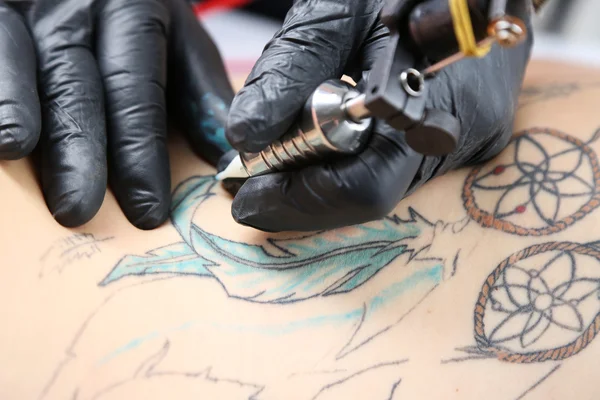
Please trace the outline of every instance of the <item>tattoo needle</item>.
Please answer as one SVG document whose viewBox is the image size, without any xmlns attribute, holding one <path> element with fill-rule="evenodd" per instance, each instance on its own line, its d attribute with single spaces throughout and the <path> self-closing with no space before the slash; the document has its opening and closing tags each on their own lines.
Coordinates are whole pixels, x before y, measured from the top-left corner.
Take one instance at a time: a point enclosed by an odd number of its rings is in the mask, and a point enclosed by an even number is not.
<svg viewBox="0 0 600 400">
<path fill-rule="evenodd" d="M 239 155 L 232 160 L 226 168 L 215 176 L 216 180 L 219 181 L 230 178 L 248 178 L 250 175 L 245 168 Z"/>
</svg>

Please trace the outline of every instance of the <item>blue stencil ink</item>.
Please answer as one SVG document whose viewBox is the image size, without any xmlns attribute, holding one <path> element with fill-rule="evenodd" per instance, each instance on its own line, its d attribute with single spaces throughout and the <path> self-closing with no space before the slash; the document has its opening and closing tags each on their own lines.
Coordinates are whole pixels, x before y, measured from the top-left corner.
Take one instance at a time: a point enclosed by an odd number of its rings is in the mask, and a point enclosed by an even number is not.
<svg viewBox="0 0 600 400">
<path fill-rule="evenodd" d="M 368 304 L 367 312 L 372 312 L 396 298 L 402 295 L 407 291 L 422 283 L 429 282 L 433 284 L 439 284 L 442 280 L 443 265 L 435 265 L 428 269 L 419 270 L 410 276 L 400 281 L 391 284 L 372 298 Z"/>
<path fill-rule="evenodd" d="M 323 231 L 290 239 L 268 239 L 269 245 L 253 245 L 234 241 L 211 234 L 192 222 L 195 212 L 209 198 L 214 195 L 211 190 L 216 183 L 213 177 L 194 177 L 182 183 L 174 192 L 171 213 L 172 222 L 184 241 L 152 251 L 143 256 L 128 256 L 122 259 L 99 285 L 106 285 L 126 277 L 156 274 L 181 274 L 211 277 L 219 281 L 229 296 L 254 302 L 269 303 L 285 303 L 304 300 L 317 296 L 327 296 L 348 292 L 360 286 L 408 249 L 404 242 L 419 235 L 422 230 L 418 221 L 402 221 L 396 218 L 389 218 L 349 228 L 343 236 L 333 231 Z"/>
<path fill-rule="evenodd" d="M 224 152 L 231 150 L 232 148 L 225 136 L 225 128 L 223 124 L 226 118 L 228 112 L 227 107 L 223 100 L 217 96 L 211 93 L 206 93 L 202 98 L 199 105 L 192 102 L 190 105 L 193 114 L 198 116 L 200 130 L 204 133 L 204 138 L 209 142 Z"/>
<path fill-rule="evenodd" d="M 209 328 L 224 331 L 229 331 L 249 333 L 258 333 L 263 335 L 276 336 L 295 333 L 300 330 L 320 327 L 333 324 L 354 324 L 365 313 L 364 319 L 367 319 L 381 307 L 418 285 L 429 284 L 433 286 L 442 281 L 442 265 L 436 265 L 430 268 L 416 271 L 411 275 L 399 282 L 394 282 L 375 296 L 365 306 L 365 310 L 361 307 L 342 313 L 321 315 L 288 322 L 284 324 L 259 324 L 255 325 L 247 324 L 226 324 L 201 320 L 193 320 L 161 332 L 161 338 L 166 334 L 198 328 Z M 97 362 L 98 366 L 106 363 L 126 352 L 133 350 L 141 345 L 158 337 L 157 332 L 151 332 L 145 335 L 132 339 L 103 357 Z"/>
<path fill-rule="evenodd" d="M 142 337 L 137 338 L 133 339 L 124 345 L 120 347 L 111 353 L 100 360 L 97 364 L 97 366 L 104 364 L 124 353 L 134 350 L 142 344 L 151 340 L 159 337 L 159 332 L 153 332 L 149 334 Z"/>
<path fill-rule="evenodd" d="M 123 258 L 99 285 L 108 285 L 119 280 L 162 274 L 193 276 L 217 280 L 228 296 L 250 302 L 283 304 L 350 292 L 368 281 L 400 255 L 411 251 L 410 261 L 404 268 L 413 268 L 401 279 L 388 282 L 376 293 L 359 305 L 355 304 L 340 312 L 272 324 L 226 323 L 203 319 L 187 321 L 168 328 L 162 327 L 161 334 L 206 328 L 246 333 L 256 333 L 273 336 L 290 334 L 302 329 L 318 328 L 327 325 L 359 327 L 338 356 L 343 357 L 389 329 L 370 322 L 377 320 L 374 314 L 390 312 L 385 306 L 397 302 L 413 289 L 426 294 L 443 280 L 444 261 L 430 255 L 422 260 L 412 259 L 422 250 L 429 247 L 430 243 L 427 238 L 433 238 L 433 225 L 412 210 L 410 220 L 392 217 L 340 230 L 328 230 L 286 239 L 272 237 L 259 244 L 248 244 L 224 238 L 206 231 L 194 222 L 194 216 L 214 194 L 213 189 L 218 182 L 213 177 L 193 177 L 181 183 L 172 194 L 171 221 L 184 241 L 153 250 L 142 256 L 130 255 Z M 155 332 L 151 331 L 120 345 L 98 361 L 102 364 L 157 337 Z"/>
<path fill-rule="evenodd" d="M 226 324 L 204 320 L 198 320 L 190 321 L 170 329 L 162 330 L 160 333 L 154 332 L 132 339 L 109 353 L 96 362 L 96 366 L 100 366 L 109 362 L 120 355 L 136 349 L 143 344 L 150 341 L 158 338 L 162 338 L 166 335 L 180 331 L 185 331 L 197 328 L 208 328 L 222 331 L 250 333 L 256 333 L 269 336 L 277 336 L 294 333 L 300 330 L 322 326 L 326 324 L 347 323 L 353 323 L 362 315 L 362 309 L 356 309 L 351 311 L 337 314 L 330 314 L 311 317 L 289 322 L 284 325 L 272 324 L 258 324 L 254 325 L 248 324 Z"/>
</svg>

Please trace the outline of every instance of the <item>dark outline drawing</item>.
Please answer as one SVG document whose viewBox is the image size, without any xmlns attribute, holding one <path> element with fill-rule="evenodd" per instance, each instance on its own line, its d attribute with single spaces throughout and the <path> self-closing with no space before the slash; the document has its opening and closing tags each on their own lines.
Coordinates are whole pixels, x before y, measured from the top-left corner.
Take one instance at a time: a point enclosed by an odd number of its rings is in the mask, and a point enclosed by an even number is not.
<svg viewBox="0 0 600 400">
<path fill-rule="evenodd" d="M 268 246 L 239 243 L 210 234 L 192 222 L 193 216 L 202 203 L 214 195 L 212 189 L 216 183 L 212 177 L 195 177 L 182 182 L 173 194 L 172 221 L 185 241 L 148 252 L 145 256 L 125 256 L 99 285 L 104 286 L 128 276 L 151 276 L 156 274 L 187 275 L 216 278 L 229 297 L 251 302 L 286 304 L 318 297 L 347 293 L 361 286 L 399 256 L 405 253 L 409 255 L 408 265 L 419 264 L 412 269 L 417 272 L 405 279 L 424 279 L 437 281 L 433 288 L 406 313 L 393 323 L 362 339 L 357 343 L 353 343 L 369 312 L 369 304 L 364 302 L 355 332 L 338 353 L 337 360 L 345 357 L 395 326 L 436 288 L 438 283 L 449 278 L 455 273 L 459 251 L 453 251 L 451 268 L 445 265 L 449 260 L 429 252 L 436 236 L 445 233 L 458 234 L 469 224 L 468 217 L 453 223 L 431 222 L 409 207 L 409 218 L 405 220 L 395 215 L 371 223 L 353 227 L 359 234 L 337 242 L 326 241 L 327 233 L 336 236 L 335 230 L 323 231 L 288 239 L 266 238 Z M 279 276 L 294 270 L 309 272 L 299 276 L 304 282 L 313 275 L 327 277 L 327 283 L 317 290 L 303 294 L 299 289 L 297 274 L 279 284 L 288 290 L 272 289 L 265 285 L 265 275 L 271 282 Z M 237 294 L 233 282 L 221 279 L 236 274 L 231 265 L 238 266 L 246 278 L 250 273 L 260 285 L 247 295 Z M 440 279 L 432 277 L 438 265 L 442 268 Z M 435 266 L 430 270 L 422 270 L 423 266 Z"/>
<path fill-rule="evenodd" d="M 418 243 L 422 232 L 381 239 L 381 230 L 375 235 L 366 234 L 362 243 L 352 243 L 346 247 L 352 251 L 374 250 L 371 257 L 380 256 L 384 253 L 398 251 L 388 262 L 378 264 L 367 274 L 363 274 L 368 266 L 362 265 L 345 273 L 324 289 L 307 296 L 298 296 L 298 292 L 294 291 L 278 297 L 269 297 L 266 290 L 257 291 L 251 296 L 237 294 L 229 288 L 226 282 L 214 274 L 213 269 L 224 266 L 218 262 L 223 258 L 249 267 L 254 271 L 282 271 L 301 267 L 311 263 L 319 265 L 323 261 L 340 254 L 340 248 L 328 247 L 315 256 L 314 249 L 322 250 L 323 241 L 316 240 L 330 232 L 323 231 L 286 240 L 268 239 L 266 245 L 251 245 L 253 254 L 261 256 L 257 258 L 240 257 L 233 252 L 227 252 L 223 246 L 235 246 L 240 244 L 206 232 L 192 222 L 193 215 L 203 202 L 215 194 L 210 191 L 216 183 L 212 177 L 193 177 L 181 183 L 175 191 L 173 205 L 173 224 L 183 237 L 185 241 L 148 252 L 143 256 L 128 256 L 122 259 L 99 286 L 106 286 L 127 277 L 137 276 L 151 278 L 146 283 L 156 281 L 156 274 L 165 274 L 165 279 L 186 275 L 216 278 L 229 297 L 251 302 L 286 304 L 321 296 L 346 293 L 361 286 L 397 257 L 407 252 L 410 261 L 440 262 L 442 266 L 451 259 L 428 255 L 433 238 L 429 243 Z M 352 342 L 362 327 L 366 317 L 367 304 L 364 302 L 361 316 L 352 335 L 336 356 L 336 360 L 343 358 L 400 323 L 420 303 L 416 304 L 396 321 L 354 346 Z M 426 220 L 411 208 L 409 220 L 403 220 L 395 215 L 377 222 L 390 227 L 419 222 L 421 228 L 430 229 L 434 238 L 440 223 L 434 224 Z M 597 183 L 600 178 L 596 155 L 587 145 L 600 136 L 600 129 L 587 144 L 562 133 L 560 138 L 576 145 L 582 143 L 583 152 L 590 158 Z M 472 354 L 461 359 L 447 360 L 442 363 L 473 359 L 500 358 L 499 353 L 478 347 L 469 347 L 462 350 Z M 458 233 L 473 219 L 481 225 L 486 226 L 469 212 L 469 216 L 459 223 L 443 224 L 445 229 L 451 226 L 454 233 Z M 456 250 L 452 259 L 452 268 L 445 268 L 440 283 L 454 274 L 460 251 Z M 313 253 L 303 258 L 302 254 L 308 247 L 297 246 L 297 241 L 306 240 L 312 248 Z M 200 240 L 215 257 L 194 250 L 194 246 Z M 73 341 L 72 349 L 88 323 L 99 310 L 96 310 L 84 324 Z M 583 212 L 589 213 L 599 205 L 588 202 Z M 519 134 L 524 135 L 530 132 L 550 132 L 537 128 Z M 392 397 L 401 380 L 397 380 L 389 396 Z M 52 380 L 56 379 L 67 358 L 59 367 Z M 290 259 L 300 256 L 301 260 L 290 263 Z M 420 245 L 411 247 L 406 244 L 411 241 Z M 547 376 L 532 386 L 531 391 L 544 380 Z M 439 281 L 422 300 L 438 286 Z M 341 381 L 346 381 L 351 378 L 352 374 Z M 323 387 L 336 384 L 337 380 Z M 264 263 L 263 256 L 270 260 Z M 295 247 L 289 247 L 290 241 Z"/>
<path fill-rule="evenodd" d="M 549 251 L 559 251 L 561 255 L 573 253 L 594 257 L 600 264 L 600 251 L 587 245 L 568 242 L 550 242 L 531 246 L 508 257 L 488 276 L 481 290 L 474 314 L 475 328 L 475 339 L 478 344 L 479 348 L 487 352 L 495 353 L 499 360 L 517 363 L 530 363 L 551 360 L 558 361 L 571 357 L 583 350 L 594 338 L 600 329 L 600 309 L 592 321 L 573 342 L 564 345 L 553 349 L 523 353 L 511 351 L 497 344 L 493 344 L 486 334 L 484 320 L 486 304 L 491 299 L 491 295 L 494 289 L 494 284 L 502 275 L 505 270 L 520 260 Z M 559 297 L 559 292 L 564 293 L 573 286 L 575 282 L 581 282 L 584 278 L 577 277 L 574 271 L 572 281 L 564 282 L 552 291 L 555 302 Z M 600 286 L 593 292 L 582 295 L 578 302 L 583 301 L 594 294 L 600 293 Z M 571 329 L 552 320 L 551 312 L 548 317 L 551 322 L 564 329 Z M 558 257 L 555 257 L 541 269 L 540 273 L 552 263 Z M 563 301 L 559 304 L 568 304 L 575 309 L 575 306 Z M 581 315 L 577 314 L 579 319 L 583 323 Z"/>
<path fill-rule="evenodd" d="M 367 312 L 366 303 L 364 306 L 364 310 L 360 320 L 355 330 L 344 346 L 339 351 L 336 356 L 336 360 L 342 359 L 356 351 L 381 335 L 385 333 L 401 323 L 403 319 L 414 311 L 439 285 L 439 284 L 432 288 L 417 302 L 407 311 L 398 318 L 395 322 L 384 327 L 375 333 L 369 336 L 352 347 L 353 341 L 359 332 L 365 320 L 365 316 Z"/>
<path fill-rule="evenodd" d="M 600 82 L 586 82 L 582 84 L 581 82 L 571 82 L 567 83 L 552 83 L 539 86 L 526 86 L 520 91 L 518 106 L 518 111 L 531 105 L 541 103 L 549 100 L 568 97 L 579 92 L 600 87 Z"/>
<path fill-rule="evenodd" d="M 38 276 L 41 280 L 45 275 L 54 272 L 61 275 L 65 268 L 75 261 L 85 258 L 91 258 L 93 255 L 102 252 L 98 244 L 104 242 L 114 239 L 113 235 L 109 237 L 96 238 L 94 234 L 88 233 L 74 233 L 74 234 L 64 237 L 53 242 L 51 246 L 44 252 L 40 258 L 41 268 Z M 49 257 L 53 252 L 59 252 L 52 258 L 56 258 L 48 268 Z M 91 251 L 80 251 L 83 246 L 90 246 Z"/>
<path fill-rule="evenodd" d="M 600 265 L 600 250 L 594 244 L 581 244 L 570 242 L 548 242 L 530 246 L 509 256 L 491 272 L 481 288 L 474 312 L 474 338 L 477 346 L 457 349 L 470 355 L 446 360 L 441 363 L 458 362 L 477 359 L 494 358 L 506 362 L 523 364 L 565 360 L 579 353 L 591 343 L 600 330 L 600 307 L 588 326 L 583 325 L 583 318 L 576 308 L 578 304 L 595 295 L 600 297 L 600 278 L 579 277 L 572 254 L 592 257 Z M 574 340 L 561 346 L 550 349 L 529 351 L 524 352 L 505 346 L 504 342 L 519 338 L 521 347 L 525 348 L 539 339 L 552 324 L 561 329 L 580 333 Z M 555 287 L 548 287 L 541 274 L 560 258 L 567 257 L 571 260 L 571 276 L 569 280 L 562 282 Z M 509 283 L 504 280 L 505 272 L 511 268 L 515 268 L 532 277 L 527 285 L 518 284 L 518 289 L 527 291 L 530 304 L 524 304 L 514 299 L 510 293 Z M 494 332 L 511 318 L 520 314 L 530 314 L 526 324 L 522 330 L 511 336 L 495 341 L 490 339 Z M 526 271 L 518 266 L 518 262 L 533 256 L 549 252 L 558 252 L 558 256 L 554 256 L 538 270 Z M 572 327 L 554 319 L 552 315 L 552 307 L 565 307 L 572 309 L 580 323 L 580 328 Z M 507 317 L 488 334 L 484 320 L 488 301 L 494 311 L 508 313 Z M 596 284 L 592 291 L 588 288 L 575 299 L 563 300 L 562 296 L 578 284 Z M 510 302 L 517 306 L 516 311 L 510 311 L 509 307 L 493 299 L 495 290 L 505 290 Z M 525 342 L 524 336 L 534 330 L 541 319 L 548 320 L 548 324 L 537 336 Z M 535 311 L 535 299 L 533 295 L 545 296 L 552 301 L 542 311 Z M 530 282 L 535 279 L 541 280 L 547 291 L 542 293 Z M 535 312 L 540 315 L 537 322 L 531 323 Z M 500 286 L 496 285 L 500 281 Z"/>
<path fill-rule="evenodd" d="M 544 375 L 539 379 L 530 387 L 519 396 L 515 399 L 517 400 L 521 400 L 534 390 L 544 382 L 562 366 L 562 364 L 558 364 L 552 368 L 549 372 Z"/>
<path fill-rule="evenodd" d="M 167 339 L 162 348 L 156 353 L 152 355 L 142 362 L 132 377 L 112 384 L 100 390 L 93 395 L 90 400 L 95 400 L 107 393 L 122 386 L 140 379 L 144 379 L 148 380 L 154 377 L 162 377 L 175 376 L 193 379 L 202 379 L 214 383 L 219 383 L 230 384 L 241 387 L 248 387 L 253 391 L 247 399 L 250 400 L 256 400 L 258 395 L 264 390 L 264 386 L 259 384 L 244 382 L 236 379 L 220 378 L 211 375 L 212 367 L 207 367 L 200 371 L 195 373 L 172 371 L 158 371 L 157 368 L 167 355 L 170 348 L 170 343 Z"/>
<path fill-rule="evenodd" d="M 579 139 L 557 130 L 546 128 L 531 128 L 515 135 L 511 142 L 514 146 L 514 162 L 510 164 L 497 166 L 487 174 L 480 175 L 484 166 L 475 167 L 468 175 L 465 181 L 462 195 L 464 206 L 469 216 L 484 228 L 491 228 L 505 232 L 522 236 L 541 236 L 560 232 L 582 219 L 600 205 L 600 169 L 597 155 L 589 145 L 600 137 L 600 129 L 596 131 L 588 142 L 584 142 Z M 498 214 L 500 204 L 514 188 L 529 186 L 530 196 L 528 203 L 517 206 L 511 213 Z M 532 228 L 521 226 L 504 219 L 509 216 L 525 212 L 531 204 L 537 214 L 545 221 L 547 226 L 543 228 Z M 482 186 L 479 181 L 493 174 L 501 174 L 508 168 L 518 168 L 521 177 L 511 184 L 494 187 Z M 572 215 L 556 220 L 560 206 L 560 197 L 590 196 L 585 203 Z M 564 155 L 571 152 L 580 152 L 579 161 L 576 167 L 570 171 L 553 171 L 550 164 L 553 158 Z M 550 155 L 539 142 L 535 139 L 535 135 L 546 135 L 565 141 L 573 146 L 569 149 Z M 545 158 L 539 163 L 521 162 L 519 155 L 519 144 L 523 141 L 527 141 L 534 145 Z M 497 191 L 502 193 L 493 211 L 485 210 L 478 207 L 476 200 L 476 194 L 477 190 L 488 191 Z M 562 193 L 558 190 L 557 183 L 568 179 L 575 179 L 589 187 L 590 193 Z M 535 203 L 535 196 L 541 192 L 555 196 L 557 200 L 556 211 L 550 216 Z M 582 163 L 585 156 L 590 162 L 594 181 L 590 183 L 579 177 L 575 173 Z"/>
<path fill-rule="evenodd" d="M 238 243 L 210 234 L 192 222 L 192 218 L 197 209 L 208 199 L 214 196 L 212 189 L 217 182 L 211 176 L 190 178 L 179 185 L 174 194 L 172 222 L 185 240 L 187 235 L 189 240 L 153 250 L 142 256 L 127 256 L 120 260 L 99 286 L 111 286 L 116 281 L 120 281 L 127 286 L 118 288 L 85 322 L 69 346 L 66 359 L 58 366 L 52 378 L 44 390 L 41 397 L 45 396 L 54 385 L 65 365 L 77 358 L 75 347 L 88 325 L 108 302 L 123 290 L 142 284 L 152 283 L 159 277 L 166 279 L 187 276 L 216 279 L 229 297 L 254 303 L 275 303 L 284 305 L 316 297 L 346 293 L 361 286 L 400 255 L 407 254 L 407 265 L 412 271 L 406 278 L 392 283 L 401 286 L 399 293 L 412 287 L 411 279 L 431 285 L 410 309 L 390 324 L 380 327 L 368 327 L 367 333 L 359 335 L 370 315 L 370 302 L 364 302 L 356 315 L 357 320 L 352 334 L 332 361 L 337 361 L 353 353 L 396 326 L 442 282 L 455 274 L 459 252 L 453 250 L 451 254 L 436 254 L 438 250 L 432 250 L 432 244 L 441 235 L 452 235 L 460 233 L 469 223 L 468 217 L 454 223 L 430 222 L 413 209 L 409 209 L 409 218 L 405 220 L 395 215 L 356 228 L 355 235 L 346 240 L 341 240 L 330 245 L 320 238 L 330 233 L 325 231 L 310 235 L 304 234 L 294 239 L 269 238 L 265 245 L 251 245 Z M 279 274 L 289 269 L 299 269 L 316 264 L 315 271 L 323 270 L 323 262 L 331 258 L 353 252 L 360 255 L 367 252 L 368 256 L 361 259 L 354 256 L 357 268 L 353 270 L 348 262 L 331 263 L 347 269 L 336 278 L 327 283 L 324 289 L 307 296 L 298 297 L 298 292 L 294 291 L 272 298 L 267 298 L 265 289 L 258 290 L 250 296 L 239 295 L 227 286 L 228 282 L 212 274 L 213 269 L 220 273 L 227 267 L 226 263 L 238 263 L 249 266 L 248 272 L 263 274 Z M 242 252 L 227 251 L 227 246 L 243 245 L 251 248 L 250 257 L 243 257 Z M 195 252 L 193 246 L 200 243 L 208 244 Z M 143 280 L 126 280 L 125 277 L 143 277 Z"/>
<path fill-rule="evenodd" d="M 411 249 L 410 242 L 422 235 L 422 230 L 433 230 L 436 226 L 424 218 L 413 209 L 409 209 L 410 217 L 407 221 L 395 215 L 373 222 L 352 227 L 353 235 L 339 235 L 336 230 L 326 230 L 284 239 L 268 238 L 264 245 L 252 245 L 227 239 L 210 233 L 192 222 L 193 216 L 205 201 L 214 196 L 212 189 L 217 183 L 212 176 L 190 178 L 180 184 L 173 193 L 172 222 L 184 241 L 149 251 L 143 256 L 130 255 L 123 258 L 99 285 L 105 286 L 130 276 L 146 276 L 160 274 L 185 275 L 214 278 L 219 282 L 229 297 L 260 303 L 289 303 L 350 292 L 361 286 L 403 253 L 415 254 L 424 249 Z M 270 288 L 262 280 L 268 274 L 270 279 L 284 279 L 278 286 Z M 326 286 L 313 284 L 320 276 L 325 277 Z M 248 276 L 260 283 L 253 285 L 247 284 Z M 449 270 L 444 276 L 451 276 Z M 246 281 L 239 279 L 242 274 Z"/>
<path fill-rule="evenodd" d="M 409 362 L 408 358 L 389 362 L 383 362 L 367 367 L 355 372 L 350 375 L 332 382 L 322 387 L 310 400 L 315 400 L 323 394 L 332 388 L 336 386 L 341 385 L 352 379 L 370 371 L 382 368 L 393 366 L 397 366 Z M 392 385 L 390 397 L 389 398 L 391 399 L 395 391 L 401 382 L 401 378 Z"/>
<path fill-rule="evenodd" d="M 61 373 L 68 364 L 78 357 L 75 348 L 79 340 L 85 332 L 87 328 L 96 315 L 102 311 L 103 307 L 121 292 L 134 286 L 145 285 L 161 281 L 172 279 L 173 277 L 165 276 L 167 277 L 156 277 L 155 279 L 144 282 L 139 282 L 133 285 L 124 287 L 119 289 L 104 299 L 101 304 L 92 311 L 84 321 L 73 337 L 65 351 L 65 356 L 56 367 L 53 372 L 48 381 L 44 386 L 38 398 L 41 399 L 45 398 L 49 393 Z M 72 398 L 72 400 L 77 400 L 77 389 Z"/>
<path fill-rule="evenodd" d="M 402 381 L 401 377 L 397 382 L 394 383 L 391 389 L 390 394 L 387 400 L 393 400 L 393 398 L 399 385 L 400 385 Z"/>
</svg>

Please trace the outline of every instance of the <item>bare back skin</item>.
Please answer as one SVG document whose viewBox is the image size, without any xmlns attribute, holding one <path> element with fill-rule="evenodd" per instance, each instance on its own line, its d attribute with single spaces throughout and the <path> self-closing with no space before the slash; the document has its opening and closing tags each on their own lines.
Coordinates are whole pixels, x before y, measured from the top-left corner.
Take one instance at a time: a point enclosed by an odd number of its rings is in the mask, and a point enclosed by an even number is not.
<svg viewBox="0 0 600 400">
<path fill-rule="evenodd" d="M 531 63 L 520 101 L 513 141 L 498 157 L 481 166 L 461 169 L 434 180 L 400 203 L 387 219 L 346 228 L 308 234 L 270 234 L 237 225 L 230 216 L 231 199 L 214 179 L 215 170 L 196 157 L 177 134 L 170 139 L 173 194 L 172 221 L 153 231 L 140 231 L 130 225 L 109 192 L 99 213 L 89 224 L 73 230 L 59 226 L 48 212 L 31 161 L 0 162 L 0 322 L 0 399 L 114 400 L 127 399 L 387 400 L 392 399 L 600 399 L 600 338 L 600 198 L 600 70 L 542 62 Z"/>
</svg>

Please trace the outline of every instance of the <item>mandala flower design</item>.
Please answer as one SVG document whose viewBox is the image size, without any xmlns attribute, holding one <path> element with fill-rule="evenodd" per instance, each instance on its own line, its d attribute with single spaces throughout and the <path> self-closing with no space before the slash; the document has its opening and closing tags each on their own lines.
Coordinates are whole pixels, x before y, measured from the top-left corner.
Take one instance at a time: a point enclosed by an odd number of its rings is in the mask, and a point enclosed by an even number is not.
<svg viewBox="0 0 600 400">
<path fill-rule="evenodd" d="M 600 328 L 600 252 L 593 246 L 562 242 L 532 246 L 511 256 L 497 267 L 484 284 L 475 313 L 476 329 L 476 339 L 481 347 L 493 352 L 502 353 L 506 357 L 521 362 L 565 358 L 578 352 L 592 340 Z"/>
<path fill-rule="evenodd" d="M 463 198 L 469 215 L 483 225 L 514 233 L 526 235 L 536 235 L 552 233 L 562 230 L 582 217 L 600 204 L 600 177 L 597 156 L 590 147 L 578 139 L 556 131 L 547 129 L 539 129 L 525 132 L 516 136 L 511 145 L 513 153 L 511 162 L 505 162 L 495 166 L 491 169 L 477 168 L 469 174 L 463 192 Z M 517 222 L 524 223 L 529 226 L 517 226 Z"/>
</svg>

